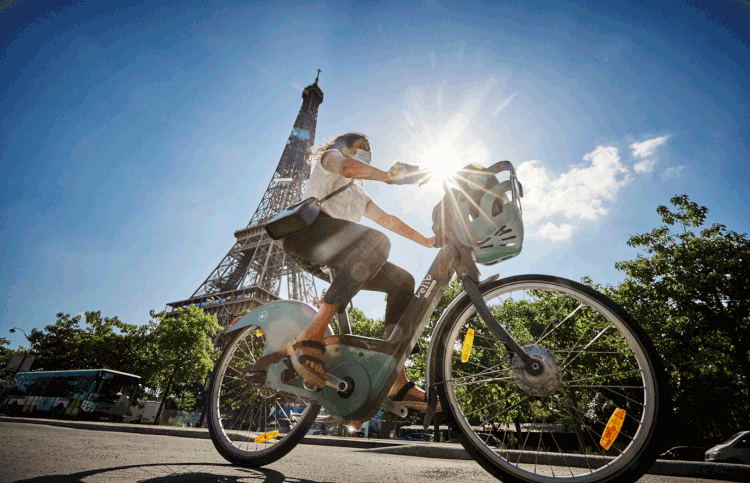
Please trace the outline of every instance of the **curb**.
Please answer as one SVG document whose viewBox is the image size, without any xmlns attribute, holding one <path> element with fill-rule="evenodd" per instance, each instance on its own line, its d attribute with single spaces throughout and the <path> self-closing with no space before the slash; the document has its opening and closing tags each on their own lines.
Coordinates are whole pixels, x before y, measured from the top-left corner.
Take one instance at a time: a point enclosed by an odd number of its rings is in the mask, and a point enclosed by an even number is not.
<svg viewBox="0 0 750 483">
<path fill-rule="evenodd" d="M 307 436 L 302 439 L 301 444 L 347 447 L 364 450 L 369 452 L 431 458 L 468 460 L 472 459 L 462 446 L 455 444 L 398 442 L 386 440 L 367 440 L 356 438 L 342 438 L 323 436 Z M 93 422 L 23 418 L 0 416 L 0 422 L 25 423 L 101 431 L 123 432 L 203 439 L 210 439 L 207 428 L 188 428 L 120 423 Z M 700 462 L 690 462 L 657 460 L 647 474 L 712 479 L 732 481 L 750 481 L 750 465 Z M 555 455 L 546 455 L 550 463 L 557 461 L 563 464 L 563 458 Z"/>
</svg>

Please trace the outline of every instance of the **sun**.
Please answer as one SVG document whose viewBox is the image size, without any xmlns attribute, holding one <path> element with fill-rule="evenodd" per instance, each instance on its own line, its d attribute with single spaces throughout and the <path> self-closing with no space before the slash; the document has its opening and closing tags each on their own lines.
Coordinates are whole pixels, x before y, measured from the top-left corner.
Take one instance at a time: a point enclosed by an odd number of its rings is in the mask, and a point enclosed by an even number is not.
<svg viewBox="0 0 750 483">
<path fill-rule="evenodd" d="M 460 153 L 450 146 L 433 146 L 425 150 L 420 159 L 419 166 L 428 173 L 432 178 L 431 184 L 442 188 L 444 182 L 450 181 L 457 171 L 461 169 L 462 165 L 462 157 Z"/>
</svg>

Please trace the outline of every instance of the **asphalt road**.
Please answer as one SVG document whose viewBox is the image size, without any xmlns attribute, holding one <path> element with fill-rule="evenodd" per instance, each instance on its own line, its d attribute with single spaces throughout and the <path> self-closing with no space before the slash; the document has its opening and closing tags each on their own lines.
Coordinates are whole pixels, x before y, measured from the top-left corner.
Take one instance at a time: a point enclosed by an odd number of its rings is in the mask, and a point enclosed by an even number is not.
<svg viewBox="0 0 750 483">
<path fill-rule="evenodd" d="M 205 482 L 240 483 L 402 482 L 406 483 L 449 482 L 498 482 L 473 461 L 403 456 L 333 446 L 299 445 L 285 458 L 259 471 L 232 467 L 216 452 L 210 440 L 103 431 L 94 431 L 42 425 L 0 422 L 0 482 L 68 483 L 77 482 L 92 483 L 96 482 L 189 483 Z M 647 475 L 639 481 L 651 483 L 685 483 L 693 481 L 709 483 L 716 480 Z"/>
</svg>

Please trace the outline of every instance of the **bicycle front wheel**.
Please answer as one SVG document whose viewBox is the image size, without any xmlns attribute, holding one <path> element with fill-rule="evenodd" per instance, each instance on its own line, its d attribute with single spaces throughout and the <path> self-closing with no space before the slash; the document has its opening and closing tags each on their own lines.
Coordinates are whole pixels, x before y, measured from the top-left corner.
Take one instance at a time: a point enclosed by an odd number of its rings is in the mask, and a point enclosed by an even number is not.
<svg viewBox="0 0 750 483">
<path fill-rule="evenodd" d="M 535 375 L 526 370 L 523 363 L 488 329 L 468 297 L 453 308 L 437 334 L 436 385 L 442 405 L 453 427 L 460 429 L 463 446 L 486 470 L 506 482 L 634 482 L 651 467 L 659 450 L 657 423 L 661 421 L 668 398 L 665 375 L 658 356 L 643 330 L 615 303 L 600 293 L 581 284 L 560 278 L 540 275 L 524 275 L 482 285 L 481 293 L 496 318 L 523 348 L 544 367 L 542 373 Z"/>
<path fill-rule="evenodd" d="M 238 332 L 228 341 L 216 366 L 209 391 L 208 412 L 209 432 L 215 447 L 223 457 L 232 463 L 240 466 L 257 467 L 272 463 L 287 454 L 305 436 L 315 420 L 321 406 L 306 402 L 294 395 L 282 392 L 263 386 L 257 375 L 249 370 L 265 351 L 265 335 L 254 326 L 249 326 Z"/>
</svg>

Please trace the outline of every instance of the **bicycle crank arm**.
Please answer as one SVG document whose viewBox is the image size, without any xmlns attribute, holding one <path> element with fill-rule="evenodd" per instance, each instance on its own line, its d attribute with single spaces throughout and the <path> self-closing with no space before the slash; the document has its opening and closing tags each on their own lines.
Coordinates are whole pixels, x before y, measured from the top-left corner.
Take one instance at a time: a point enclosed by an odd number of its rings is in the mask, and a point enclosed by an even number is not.
<svg viewBox="0 0 750 483">
<path fill-rule="evenodd" d="M 461 280 L 466 292 L 476 308 L 480 316 L 487 325 L 490 331 L 499 339 L 507 345 L 505 346 L 523 361 L 525 370 L 532 375 L 539 375 L 543 370 L 543 366 L 536 360 L 528 355 L 524 350 L 495 318 L 486 304 L 477 286 L 470 277 L 464 275 Z"/>
<path fill-rule="evenodd" d="M 393 413 L 402 418 L 404 418 L 407 416 L 408 412 L 407 408 L 401 404 L 388 398 L 387 398 L 382 402 L 381 408 L 386 411 Z"/>
</svg>

